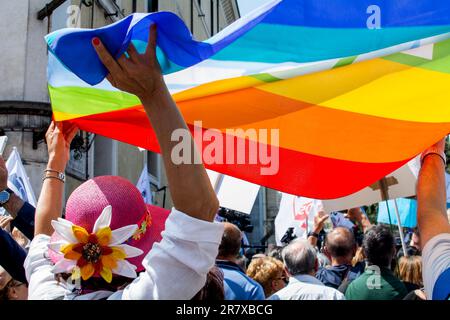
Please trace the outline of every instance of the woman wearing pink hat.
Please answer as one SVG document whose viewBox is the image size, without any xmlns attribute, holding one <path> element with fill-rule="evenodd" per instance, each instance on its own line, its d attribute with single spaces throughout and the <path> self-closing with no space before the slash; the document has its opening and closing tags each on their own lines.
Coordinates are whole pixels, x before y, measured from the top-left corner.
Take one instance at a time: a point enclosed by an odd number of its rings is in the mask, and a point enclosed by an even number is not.
<svg viewBox="0 0 450 320">
<path fill-rule="evenodd" d="M 92 42 L 101 60 L 109 71 L 108 80 L 116 87 L 139 97 L 147 113 L 158 139 L 164 161 L 174 207 L 170 214 L 162 209 L 145 205 L 139 192 L 132 184 L 123 178 L 109 176 L 99 177 L 86 181 L 72 193 L 67 202 L 65 219 L 61 218 L 65 168 L 69 158 L 70 143 L 77 131 L 76 127 L 68 123 L 51 123 L 46 136 L 48 146 L 49 160 L 36 210 L 35 233 L 25 264 L 26 275 L 29 282 L 29 299 L 190 299 L 204 286 L 208 272 L 213 267 L 223 232 L 223 225 L 213 222 L 218 206 L 218 201 L 202 164 L 185 164 L 175 165 L 170 159 L 171 151 L 176 142 L 171 141 L 171 133 L 178 129 L 188 129 L 163 80 L 155 54 L 156 42 L 156 26 L 152 25 L 150 32 L 149 44 L 146 52 L 140 56 L 132 44 L 127 51 L 129 58 L 123 56 L 116 61 L 112 58 L 98 38 L 94 38 Z M 195 148 L 192 137 L 191 144 Z"/>
</svg>

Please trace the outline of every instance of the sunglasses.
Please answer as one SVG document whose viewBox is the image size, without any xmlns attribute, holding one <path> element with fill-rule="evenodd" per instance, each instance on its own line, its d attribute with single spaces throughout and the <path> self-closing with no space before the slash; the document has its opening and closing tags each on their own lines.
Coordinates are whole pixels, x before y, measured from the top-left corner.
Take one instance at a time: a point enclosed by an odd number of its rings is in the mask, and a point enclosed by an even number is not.
<svg viewBox="0 0 450 320">
<path fill-rule="evenodd" d="M 26 284 L 19 281 L 12 279 L 7 283 L 8 284 L 4 287 L 8 289 L 23 286 L 21 285 L 25 285 Z"/>
</svg>

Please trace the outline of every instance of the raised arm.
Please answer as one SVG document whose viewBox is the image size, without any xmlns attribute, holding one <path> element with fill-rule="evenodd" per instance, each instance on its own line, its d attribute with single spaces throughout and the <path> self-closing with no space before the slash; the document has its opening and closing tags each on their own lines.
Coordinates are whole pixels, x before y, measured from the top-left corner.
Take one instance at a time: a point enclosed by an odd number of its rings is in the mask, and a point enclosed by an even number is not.
<svg viewBox="0 0 450 320">
<path fill-rule="evenodd" d="M 327 213 L 326 215 L 324 211 L 318 211 L 314 217 L 314 226 L 312 231 L 313 232 L 309 234 L 307 239 L 310 244 L 315 247 L 317 247 L 318 237 L 321 231 L 323 230 L 325 221 L 330 217 Z"/>
<path fill-rule="evenodd" d="M 421 244 L 422 250 L 430 239 L 439 234 L 450 233 L 450 227 L 446 212 L 446 196 L 444 152 L 445 144 L 445 138 L 425 151 L 422 156 L 422 166 L 420 171 L 417 185 L 418 219 L 418 224 L 421 240 Z"/>
<path fill-rule="evenodd" d="M 348 210 L 346 215 L 345 216 L 352 221 L 360 224 L 364 233 L 373 226 L 371 225 L 370 221 L 366 215 L 362 212 L 361 208 L 357 207 L 358 208 L 352 208 Z"/>
<path fill-rule="evenodd" d="M 62 204 L 64 188 L 64 183 L 59 179 L 54 177 L 59 173 L 64 173 L 69 158 L 70 144 L 78 130 L 73 124 L 65 123 L 58 123 L 52 122 L 46 134 L 46 138 L 48 149 L 48 154 L 49 158 L 47 168 L 46 176 L 50 178 L 44 179 L 43 184 L 37 205 L 35 217 L 35 235 L 41 234 L 50 235 L 54 232 L 51 221 L 60 217 L 62 212 Z"/>
<path fill-rule="evenodd" d="M 176 164 L 171 159 L 172 148 L 179 142 L 171 140 L 172 133 L 176 130 L 183 129 L 192 148 L 192 160 L 196 158 L 200 159 L 193 139 L 184 120 L 170 94 L 164 82 L 156 56 L 156 25 L 152 25 L 150 30 L 147 51 L 140 55 L 131 43 L 127 51 L 129 59 L 123 55 L 116 61 L 109 53 L 98 38 L 94 38 L 92 42 L 102 62 L 110 72 L 107 78 L 114 86 L 137 96 L 141 101 L 149 118 L 158 140 L 164 162 L 172 198 L 175 208 L 195 218 L 212 222 L 218 208 L 218 201 L 210 182 L 203 164 Z"/>
</svg>

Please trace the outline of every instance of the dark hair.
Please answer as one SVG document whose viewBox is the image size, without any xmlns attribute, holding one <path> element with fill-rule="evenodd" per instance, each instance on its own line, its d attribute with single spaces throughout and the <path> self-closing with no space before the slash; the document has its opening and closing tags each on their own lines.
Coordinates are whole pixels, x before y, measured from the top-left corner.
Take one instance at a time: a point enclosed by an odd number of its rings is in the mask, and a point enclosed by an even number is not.
<svg viewBox="0 0 450 320">
<path fill-rule="evenodd" d="M 277 246 L 273 248 L 268 254 L 269 257 L 272 257 L 282 262 L 283 262 L 282 253 L 283 247 L 281 246 Z"/>
<path fill-rule="evenodd" d="M 99 277 L 92 277 L 87 280 L 80 279 L 80 283 L 81 287 L 78 292 L 81 295 L 89 293 L 96 291 L 103 290 L 115 292 L 124 288 L 134 280 L 127 277 L 122 276 L 114 275 L 112 279 L 111 283 L 107 283 L 103 278 Z M 65 282 L 70 281 L 71 274 L 67 273 L 59 273 L 54 275 L 57 282 Z"/>
<path fill-rule="evenodd" d="M 354 234 L 349 230 L 345 228 L 336 228 L 327 235 L 326 240 L 326 247 L 329 254 L 333 257 L 346 257 L 350 255 L 353 255 L 356 245 Z"/>
<path fill-rule="evenodd" d="M 394 250 L 395 246 L 394 238 L 391 232 L 388 227 L 381 225 L 376 225 L 369 229 L 366 233 L 364 237 L 363 245 L 364 253 L 370 265 L 376 265 L 382 267 L 387 267 L 391 265 L 391 261 L 395 252 Z"/>
<path fill-rule="evenodd" d="M 219 244 L 218 255 L 222 257 L 232 257 L 230 256 L 236 257 L 238 256 L 241 248 L 241 243 L 242 237 L 240 231 L 236 226 L 229 223 L 224 223 L 229 225 L 225 227 L 225 228 L 220 245 Z"/>
<path fill-rule="evenodd" d="M 415 247 L 411 246 L 407 246 L 406 248 L 407 256 L 421 256 L 421 253 L 419 249 Z M 404 251 L 403 253 L 403 248 L 400 248 L 397 253 L 397 259 L 399 259 L 404 256 L 405 256 Z"/>
<path fill-rule="evenodd" d="M 222 270 L 215 266 L 211 268 L 207 275 L 206 282 L 204 286 L 191 300 L 207 300 L 211 301 L 224 300 L 225 298 L 223 280 L 224 282 L 224 276 Z"/>
</svg>

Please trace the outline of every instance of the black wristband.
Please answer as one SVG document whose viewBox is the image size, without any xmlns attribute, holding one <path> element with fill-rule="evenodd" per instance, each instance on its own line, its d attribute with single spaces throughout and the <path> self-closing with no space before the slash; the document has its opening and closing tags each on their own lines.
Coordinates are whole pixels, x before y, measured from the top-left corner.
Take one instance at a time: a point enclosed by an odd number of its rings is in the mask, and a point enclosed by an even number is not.
<svg viewBox="0 0 450 320">
<path fill-rule="evenodd" d="M 311 231 L 311 232 L 308 233 L 308 237 L 313 236 L 311 237 L 319 238 L 319 234 Z"/>
<path fill-rule="evenodd" d="M 14 191 L 7 187 L 6 189 L 2 190 L 0 190 L 0 192 L 3 191 L 5 191 L 9 193 L 9 194 L 13 194 L 14 192 Z"/>
</svg>

